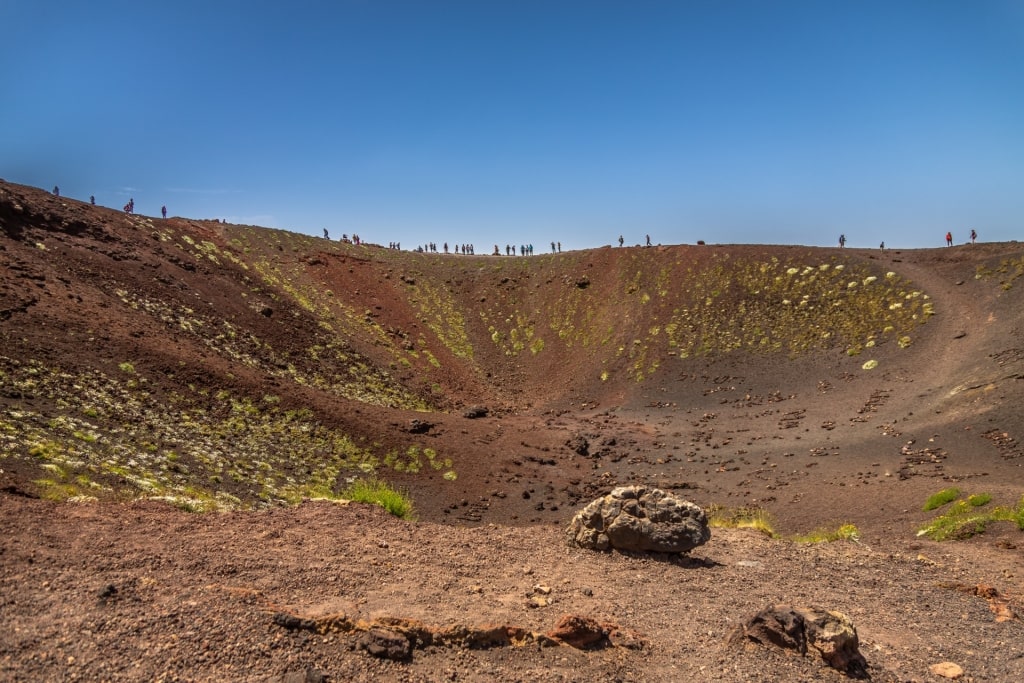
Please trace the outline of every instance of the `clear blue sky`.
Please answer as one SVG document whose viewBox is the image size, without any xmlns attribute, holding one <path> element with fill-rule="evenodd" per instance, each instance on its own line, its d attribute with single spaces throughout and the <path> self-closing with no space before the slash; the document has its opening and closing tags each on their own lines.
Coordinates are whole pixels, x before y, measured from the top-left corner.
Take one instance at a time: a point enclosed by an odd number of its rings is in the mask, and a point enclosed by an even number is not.
<svg viewBox="0 0 1024 683">
<path fill-rule="evenodd" d="M 337 0 L 333 2 L 0 0 L 0 177 L 121 208 L 133 195 L 138 213 L 212 217 L 334 237 L 354 232 L 375 243 L 474 243 L 479 254 L 498 244 L 533 243 L 540 253 L 555 239 L 568 250 L 610 244 L 622 233 L 630 245 L 649 233 L 655 243 L 793 243 L 831 246 L 845 232 L 850 247 L 940 247 L 948 229 L 960 243 L 974 226 L 983 240 L 1024 239 L 1024 0 L 837 0 L 517 1 Z"/>
</svg>

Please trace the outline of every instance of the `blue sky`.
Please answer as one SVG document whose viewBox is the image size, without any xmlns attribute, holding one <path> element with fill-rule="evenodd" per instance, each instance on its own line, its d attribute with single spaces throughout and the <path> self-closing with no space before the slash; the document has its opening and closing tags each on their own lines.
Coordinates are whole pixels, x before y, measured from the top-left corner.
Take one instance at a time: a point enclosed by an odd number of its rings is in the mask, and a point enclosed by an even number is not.
<svg viewBox="0 0 1024 683">
<path fill-rule="evenodd" d="M 973 226 L 985 241 L 1024 239 L 1024 0 L 815 1 L 743 0 L 538 2 L 343 0 L 331 2 L 145 2 L 0 0 L 0 177 L 117 207 L 133 195 L 138 213 L 212 217 L 334 237 L 353 232 L 377 244 L 474 243 L 479 254 L 499 245 L 533 243 L 540 252 L 554 239 L 570 249 L 609 245 L 622 233 L 630 245 L 650 234 L 655 243 L 764 243 L 832 246 L 843 232 L 851 247 L 941 247 L 948 229 L 960 243 Z"/>
</svg>

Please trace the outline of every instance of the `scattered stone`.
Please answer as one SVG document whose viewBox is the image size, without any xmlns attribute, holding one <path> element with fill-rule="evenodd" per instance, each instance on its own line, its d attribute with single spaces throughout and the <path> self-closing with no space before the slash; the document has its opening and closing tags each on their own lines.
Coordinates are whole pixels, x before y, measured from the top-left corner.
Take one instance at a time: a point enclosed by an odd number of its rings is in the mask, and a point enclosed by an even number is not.
<svg viewBox="0 0 1024 683">
<path fill-rule="evenodd" d="M 961 678 L 964 673 L 963 668 L 952 662 L 947 661 L 931 665 L 929 669 L 932 674 L 942 677 L 955 680 Z"/>
<path fill-rule="evenodd" d="M 958 591 L 983 598 L 988 602 L 989 608 L 995 616 L 995 622 L 1003 622 L 1016 620 L 1020 618 L 1016 611 L 1011 607 L 1010 600 L 993 586 L 984 583 L 980 583 L 976 585 L 954 584 L 948 586 Z"/>
<path fill-rule="evenodd" d="M 463 417 L 470 419 L 476 419 L 488 416 L 489 410 L 486 406 L 478 405 L 474 405 L 467 408 L 463 413 Z"/>
<path fill-rule="evenodd" d="M 359 648 L 364 650 L 373 656 L 394 661 L 406 661 L 410 659 L 412 654 L 412 645 L 407 637 L 403 634 L 395 631 L 379 628 L 374 628 L 365 633 L 359 642 Z"/>
<path fill-rule="evenodd" d="M 567 447 L 574 452 L 582 456 L 589 456 L 589 442 L 587 438 L 581 435 L 576 435 L 566 442 Z"/>
<path fill-rule="evenodd" d="M 291 614 L 283 612 L 279 612 L 274 615 L 272 620 L 277 625 L 290 630 L 301 630 L 317 632 L 317 624 L 315 620 L 301 617 Z"/>
<path fill-rule="evenodd" d="M 542 608 L 548 606 L 551 602 L 549 598 L 536 595 L 533 595 L 528 598 L 525 605 L 530 609 Z"/>
<path fill-rule="evenodd" d="M 429 432 L 429 430 L 433 428 L 433 423 L 417 419 L 411 419 L 409 425 L 408 432 L 414 434 L 421 434 Z"/>
<path fill-rule="evenodd" d="M 659 489 L 645 486 L 626 486 L 614 489 L 610 494 L 593 501 L 575 515 L 566 531 L 568 544 L 587 549 L 602 550 L 649 551 L 671 553 L 686 553 L 710 540 L 710 529 L 704 511 L 698 506 Z"/>
<path fill-rule="evenodd" d="M 816 607 L 799 608 L 781 605 L 763 609 L 737 628 L 730 637 L 730 641 L 737 643 L 753 642 L 763 645 L 772 645 L 784 649 L 795 650 L 805 656 L 809 650 L 816 651 L 828 665 L 854 678 L 867 678 L 867 662 L 859 651 L 859 639 L 855 628 L 850 619 L 841 613 Z"/>
<path fill-rule="evenodd" d="M 574 615 L 564 615 L 546 635 L 555 640 L 578 649 L 596 649 L 609 646 L 610 642 L 608 638 L 610 629 L 591 618 Z"/>
<path fill-rule="evenodd" d="M 534 593 L 541 595 L 549 595 L 552 591 L 551 587 L 543 584 L 538 584 L 533 587 Z"/>
<path fill-rule="evenodd" d="M 326 683 L 327 679 L 326 675 L 318 669 L 308 668 L 303 671 L 296 671 L 288 672 L 280 676 L 277 676 L 266 679 L 265 683 Z"/>
<path fill-rule="evenodd" d="M 105 606 L 118 599 L 118 588 L 113 584 L 107 584 L 98 594 L 98 598 L 97 602 L 99 606 Z M 44 582 L 43 586 L 48 585 Z"/>
</svg>

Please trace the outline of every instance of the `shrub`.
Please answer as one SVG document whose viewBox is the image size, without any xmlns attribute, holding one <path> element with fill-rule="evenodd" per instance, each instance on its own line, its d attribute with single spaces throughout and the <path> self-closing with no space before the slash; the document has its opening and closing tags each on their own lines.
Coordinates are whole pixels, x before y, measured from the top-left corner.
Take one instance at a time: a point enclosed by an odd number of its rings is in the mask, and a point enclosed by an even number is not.
<svg viewBox="0 0 1024 683">
<path fill-rule="evenodd" d="M 773 521 L 769 512 L 760 508 L 729 508 L 713 505 L 706 509 L 709 526 L 716 528 L 742 528 L 753 529 L 772 537 L 776 536 L 773 526 Z"/>
<path fill-rule="evenodd" d="M 943 490 L 929 497 L 924 505 L 923 510 L 930 511 L 943 506 L 959 498 L 960 494 L 960 490 L 954 487 Z"/>
<path fill-rule="evenodd" d="M 410 520 L 414 519 L 413 502 L 407 493 L 392 488 L 386 481 L 377 478 L 361 479 L 354 480 L 342 493 L 343 497 L 355 502 L 375 504 L 380 506 L 396 517 Z"/>
<path fill-rule="evenodd" d="M 1009 521 L 1014 522 L 1019 530 L 1024 531 L 1024 496 L 1022 496 L 1016 507 L 1010 510 Z"/>
<path fill-rule="evenodd" d="M 1024 496 L 1014 508 L 999 506 L 982 511 L 978 509 L 991 501 L 991 494 L 976 494 L 965 499 L 959 500 L 944 513 L 918 531 L 918 536 L 926 536 L 936 541 L 942 541 L 954 539 L 965 539 L 984 532 L 991 522 L 1006 521 L 1015 523 L 1018 529 L 1024 530 Z"/>
<path fill-rule="evenodd" d="M 822 527 L 804 535 L 795 536 L 793 540 L 798 542 L 813 543 L 831 542 L 841 540 L 847 540 L 858 541 L 860 536 L 858 528 L 854 524 L 846 523 L 833 530 Z"/>
<path fill-rule="evenodd" d="M 991 494 L 984 493 L 980 494 L 973 494 L 968 496 L 967 501 L 968 504 L 973 507 L 978 507 L 988 504 L 992 499 Z"/>
</svg>

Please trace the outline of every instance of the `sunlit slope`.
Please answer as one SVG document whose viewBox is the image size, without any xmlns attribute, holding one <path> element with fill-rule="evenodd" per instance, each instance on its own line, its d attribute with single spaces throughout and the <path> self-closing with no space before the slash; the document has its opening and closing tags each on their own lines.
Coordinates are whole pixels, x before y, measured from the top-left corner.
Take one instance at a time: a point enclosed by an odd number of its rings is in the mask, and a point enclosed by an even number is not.
<svg viewBox="0 0 1024 683">
<path fill-rule="evenodd" d="M 929 295 L 897 272 L 883 270 L 870 260 L 837 250 L 772 247 L 669 247 L 654 249 L 603 249 L 529 257 L 473 257 L 401 253 L 375 247 L 331 243 L 287 234 L 250 230 L 229 240 L 263 283 L 312 313 L 342 341 L 415 386 L 427 383 L 437 393 L 477 386 L 484 396 L 492 393 L 510 400 L 539 393 L 530 388 L 542 384 L 546 397 L 557 393 L 558 382 L 643 383 L 673 358 L 696 359 L 732 354 L 778 354 L 795 359 L 809 352 L 832 349 L 855 357 L 867 350 L 908 348 L 935 309 Z M 267 245 L 281 240 L 296 256 L 286 260 Z"/>
<path fill-rule="evenodd" d="M 763 390 L 825 379 L 897 368 L 900 381 L 915 381 L 914 394 L 962 406 L 994 397 L 1019 360 L 1021 250 L 1011 245 L 990 245 L 907 254 L 765 245 L 676 246 L 649 248 L 607 248 L 523 257 L 424 254 L 330 241 L 285 231 L 207 221 L 130 216 L 23 187 L 0 183 L 0 438 L 4 468 L 57 496 L 174 496 L 194 506 L 288 500 L 334 492 L 352 475 L 393 470 L 453 479 L 488 443 L 461 440 L 461 414 L 476 403 L 496 413 L 558 410 L 586 404 L 622 405 L 651 391 L 690 391 L 666 380 L 727 365 L 733 376 L 764 369 L 771 381 Z M 409 426 L 413 420 L 442 420 L 445 447 Z M 933 358 L 952 360 L 930 375 Z M 967 346 L 947 349 L 951 338 L 967 339 Z M 702 410 L 719 396 L 687 404 Z"/>
</svg>

